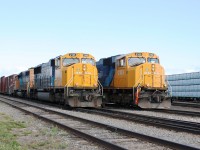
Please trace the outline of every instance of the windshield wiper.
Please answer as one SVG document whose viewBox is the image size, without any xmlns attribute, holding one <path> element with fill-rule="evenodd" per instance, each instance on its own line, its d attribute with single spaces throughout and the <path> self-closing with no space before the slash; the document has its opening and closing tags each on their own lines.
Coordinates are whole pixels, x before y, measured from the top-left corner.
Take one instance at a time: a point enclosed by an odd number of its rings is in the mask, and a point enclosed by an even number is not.
<svg viewBox="0 0 200 150">
<path fill-rule="evenodd" d="M 66 65 L 65 64 L 65 68 L 67 66 L 69 66 L 77 63 L 70 63 Z"/>
<path fill-rule="evenodd" d="M 141 65 L 139 64 L 143 64 L 143 62 L 137 62 L 139 63 L 135 63 L 129 66 L 132 66 L 130 67 Z"/>
</svg>

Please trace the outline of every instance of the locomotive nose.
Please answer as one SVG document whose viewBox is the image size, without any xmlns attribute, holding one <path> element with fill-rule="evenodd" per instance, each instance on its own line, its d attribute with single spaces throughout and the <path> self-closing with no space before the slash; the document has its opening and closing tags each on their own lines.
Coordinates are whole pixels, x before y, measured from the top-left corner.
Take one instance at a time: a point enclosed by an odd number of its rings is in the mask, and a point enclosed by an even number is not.
<svg viewBox="0 0 200 150">
<path fill-rule="evenodd" d="M 144 85 L 145 85 L 149 88 L 163 88 L 165 84 L 164 79 L 163 72 L 163 68 L 158 64 L 149 64 L 146 69 L 147 70 L 149 70 L 145 72 L 144 79 Z"/>
</svg>

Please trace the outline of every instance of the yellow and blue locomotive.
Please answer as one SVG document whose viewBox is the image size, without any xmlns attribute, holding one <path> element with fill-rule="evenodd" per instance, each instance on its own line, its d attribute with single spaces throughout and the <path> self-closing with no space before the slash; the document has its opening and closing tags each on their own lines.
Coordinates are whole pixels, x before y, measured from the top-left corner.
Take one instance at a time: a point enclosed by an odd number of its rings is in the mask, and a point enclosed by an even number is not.
<svg viewBox="0 0 200 150">
<path fill-rule="evenodd" d="M 89 54 L 77 53 L 68 53 L 68 54 L 60 56 L 50 60 L 49 62 L 41 64 L 37 66 L 19 74 L 16 78 L 15 85 L 15 94 L 25 97 L 43 100 L 62 103 L 69 106 L 74 107 L 100 107 L 102 103 L 103 88 L 102 87 L 98 80 L 98 72 L 96 66 L 96 62 L 93 56 Z"/>
<path fill-rule="evenodd" d="M 99 79 L 104 89 L 104 98 L 103 103 L 117 103 L 121 105 L 134 105 L 138 106 L 142 108 L 169 108 L 171 105 L 171 100 L 168 93 L 167 89 L 167 85 L 165 81 L 165 73 L 164 69 L 160 64 L 159 58 L 156 54 L 145 52 L 135 52 L 129 54 L 113 56 L 108 58 L 101 59 L 97 62 L 97 66 L 99 74 Z"/>
</svg>

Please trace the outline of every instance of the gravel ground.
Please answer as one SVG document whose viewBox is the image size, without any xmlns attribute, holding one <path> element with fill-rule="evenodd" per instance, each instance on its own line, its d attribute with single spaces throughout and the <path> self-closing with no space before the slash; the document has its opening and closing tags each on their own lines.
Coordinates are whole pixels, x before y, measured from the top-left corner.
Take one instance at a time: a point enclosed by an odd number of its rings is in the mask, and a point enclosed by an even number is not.
<svg viewBox="0 0 200 150">
<path fill-rule="evenodd" d="M 20 144 L 22 147 L 22 149 L 30 149 L 28 150 L 35 149 L 42 149 L 40 150 L 49 149 L 54 149 L 54 150 L 58 149 L 75 150 L 81 150 L 96 149 L 94 150 L 104 149 L 80 138 L 64 131 L 59 129 L 44 122 L 29 115 L 27 115 L 20 111 L 8 105 L 1 102 L 0 103 L 0 112 L 12 117 L 13 119 L 17 121 L 24 122 L 26 126 L 26 128 L 20 129 L 14 129 L 13 131 L 17 136 L 17 140 Z"/>
<path fill-rule="evenodd" d="M 186 116 L 167 113 L 157 112 L 145 111 L 135 110 L 119 109 L 109 109 L 112 110 L 124 112 L 136 114 L 138 114 L 152 116 L 156 117 L 165 118 L 179 120 L 187 121 L 191 122 L 195 122 L 200 123 L 200 117 L 192 116 Z"/>
<path fill-rule="evenodd" d="M 56 108 L 52 108 L 48 106 L 44 106 L 61 112 L 62 112 L 75 116 L 84 118 L 90 120 L 92 120 L 110 125 L 116 126 L 117 127 L 122 128 L 136 132 L 151 136 L 160 138 L 171 141 L 175 142 L 180 143 L 191 146 L 194 146 L 198 148 L 200 147 L 200 135 L 196 135 L 182 132 L 178 132 L 171 130 L 171 131 L 169 130 L 145 125 L 133 122 L 126 121 L 122 120 L 114 119 L 102 116 L 91 114 L 84 113 L 71 111 L 58 109 Z M 189 120 L 189 117 L 188 118 Z"/>
<path fill-rule="evenodd" d="M 188 134 L 188 133 L 172 131 L 164 129 L 145 125 L 133 122 L 131 122 L 123 120 L 120 121 L 120 120 L 110 118 L 97 115 L 89 114 L 78 112 L 63 110 L 58 110 L 58 111 L 67 113 L 68 114 L 75 116 L 84 118 L 89 120 L 93 120 L 99 122 L 125 129 L 151 136 L 160 138 L 171 141 L 184 144 L 187 145 L 194 146 L 199 148 L 200 146 L 200 135 Z M 58 109 L 53 109 L 56 110 Z"/>
</svg>

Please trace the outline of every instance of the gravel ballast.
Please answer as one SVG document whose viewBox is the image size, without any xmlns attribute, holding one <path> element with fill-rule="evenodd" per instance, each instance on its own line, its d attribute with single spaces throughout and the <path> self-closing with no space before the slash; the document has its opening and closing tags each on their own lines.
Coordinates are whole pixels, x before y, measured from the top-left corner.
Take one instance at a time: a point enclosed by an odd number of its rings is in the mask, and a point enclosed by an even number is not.
<svg viewBox="0 0 200 150">
<path fill-rule="evenodd" d="M 156 117 L 171 119 L 180 120 L 184 121 L 195 122 L 200 123 L 200 117 L 194 116 L 186 116 L 178 114 L 173 114 L 161 112 L 146 111 L 136 110 L 120 109 L 109 109 L 112 110 L 117 111 L 130 113 L 137 114 L 146 115 Z"/>
<path fill-rule="evenodd" d="M 189 134 L 184 132 L 178 132 L 171 130 L 164 129 L 137 123 L 123 120 L 114 119 L 102 116 L 91 114 L 89 114 L 78 112 L 64 110 L 60 110 L 58 111 L 64 112 L 71 115 L 84 118 L 89 120 L 93 120 L 99 122 L 125 129 L 135 132 L 141 133 L 147 135 L 155 137 L 160 138 L 171 141 L 179 143 L 186 145 L 194 146 L 198 148 L 200 147 L 200 135 Z"/>
<path fill-rule="evenodd" d="M 31 116 L 24 113 L 8 105 L 1 102 L 0 103 L 0 113 L 6 114 L 12 118 L 16 121 L 24 122 L 26 126 L 26 128 L 20 129 L 14 129 L 13 131 L 14 133 L 17 137 L 17 142 L 21 145 L 22 149 L 52 149 L 56 150 L 57 149 L 76 150 L 80 150 L 97 149 L 95 150 L 105 149 L 96 145 L 85 140 L 65 131 L 61 130 L 58 128 L 51 125 Z"/>
</svg>

